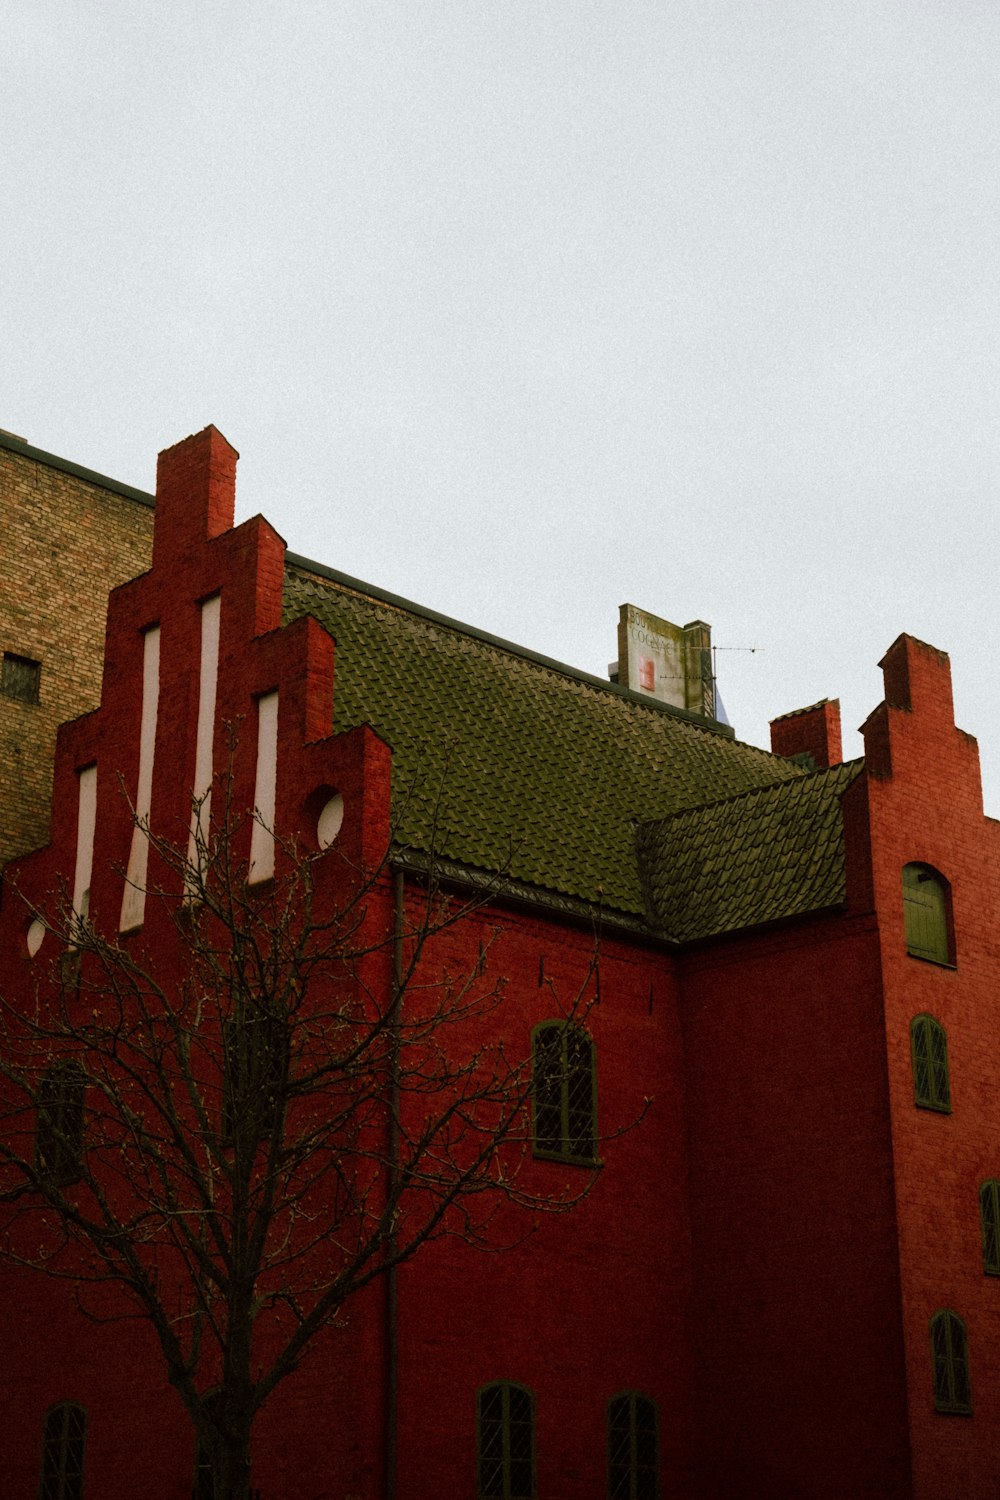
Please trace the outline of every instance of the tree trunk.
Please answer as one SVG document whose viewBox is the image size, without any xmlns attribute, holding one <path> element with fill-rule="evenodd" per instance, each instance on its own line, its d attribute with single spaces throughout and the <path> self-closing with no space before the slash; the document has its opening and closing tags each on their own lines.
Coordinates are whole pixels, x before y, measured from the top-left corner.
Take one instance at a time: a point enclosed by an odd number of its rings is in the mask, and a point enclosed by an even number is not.
<svg viewBox="0 0 1000 1500">
<path fill-rule="evenodd" d="M 238 1433 L 232 1432 L 218 1436 L 213 1458 L 214 1492 L 211 1500 L 251 1500 L 249 1423 L 246 1430 Z"/>
</svg>

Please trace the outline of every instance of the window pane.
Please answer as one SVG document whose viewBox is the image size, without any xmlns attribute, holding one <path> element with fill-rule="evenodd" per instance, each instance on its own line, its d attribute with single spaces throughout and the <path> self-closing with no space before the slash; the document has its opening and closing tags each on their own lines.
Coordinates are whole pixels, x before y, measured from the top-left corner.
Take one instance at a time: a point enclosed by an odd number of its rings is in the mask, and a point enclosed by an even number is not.
<svg viewBox="0 0 1000 1500">
<path fill-rule="evenodd" d="M 946 1034 L 943 1027 L 932 1016 L 916 1016 L 911 1023 L 911 1040 L 914 1077 L 915 1103 L 923 1107 L 949 1111 L 951 1103 Z"/>
<path fill-rule="evenodd" d="M 980 1191 L 980 1208 L 984 1269 L 991 1274 L 1000 1274 L 1000 1183 L 993 1180 L 982 1184 Z"/>
<path fill-rule="evenodd" d="M 943 963 L 950 962 L 947 923 L 947 902 L 944 884 L 932 872 L 919 865 L 906 865 L 903 870 L 904 917 L 907 949 L 911 954 Z"/>
<path fill-rule="evenodd" d="M 40 662 L 5 652 L 0 670 L 0 691 L 5 696 L 29 703 L 37 703 L 39 699 L 40 675 Z"/>
<path fill-rule="evenodd" d="M 971 1400 L 965 1327 L 961 1319 L 951 1311 L 943 1310 L 934 1316 L 931 1323 L 931 1337 L 935 1407 L 941 1411 L 965 1414 L 971 1413 Z"/>
<path fill-rule="evenodd" d="M 950 1091 L 948 1077 L 946 1039 L 943 1029 L 935 1022 L 929 1022 L 932 1070 L 931 1075 L 932 1098 L 934 1103 L 944 1106 L 950 1104 Z"/>
<path fill-rule="evenodd" d="M 591 1038 L 579 1028 L 557 1023 L 538 1028 L 534 1037 L 534 1127 L 536 1148 L 576 1158 L 593 1159 L 596 1147 L 596 1132 L 594 1102 L 594 1053 Z"/>
<path fill-rule="evenodd" d="M 76 1063 L 64 1063 L 50 1069 L 39 1084 L 36 1144 L 36 1166 L 53 1187 L 65 1187 L 79 1180 L 82 1170 L 85 1075 Z"/>
<path fill-rule="evenodd" d="M 533 1403 L 530 1393 L 510 1383 L 497 1383 L 480 1391 L 478 1399 L 478 1493 L 481 1500 L 534 1500 L 533 1461 Z"/>
<path fill-rule="evenodd" d="M 80 1500 L 82 1492 L 86 1414 L 82 1408 L 70 1403 L 64 1403 L 50 1410 L 46 1417 L 44 1432 L 42 1470 L 40 1493 L 41 1500 Z"/>
<path fill-rule="evenodd" d="M 951 1362 L 951 1387 L 953 1403 L 959 1407 L 968 1407 L 970 1398 L 965 1331 L 960 1319 L 953 1315 L 949 1317 L 948 1327 Z"/>
<path fill-rule="evenodd" d="M 657 1500 L 657 1449 L 655 1404 L 641 1395 L 626 1395 L 613 1399 L 608 1405 L 608 1483 L 610 1500 Z"/>
<path fill-rule="evenodd" d="M 927 1030 L 924 1018 L 918 1018 L 913 1023 L 911 1032 L 912 1038 L 915 1096 L 918 1103 L 929 1103 L 931 1099 L 929 1052 Z"/>
</svg>

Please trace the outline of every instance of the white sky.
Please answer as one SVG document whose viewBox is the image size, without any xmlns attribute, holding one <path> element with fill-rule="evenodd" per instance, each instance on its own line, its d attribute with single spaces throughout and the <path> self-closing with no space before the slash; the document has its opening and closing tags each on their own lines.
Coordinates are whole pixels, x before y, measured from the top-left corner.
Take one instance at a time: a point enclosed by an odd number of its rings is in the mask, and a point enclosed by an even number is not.
<svg viewBox="0 0 1000 1500">
<path fill-rule="evenodd" d="M 825 696 L 842 698 L 846 756 L 861 753 L 857 727 L 882 696 L 878 658 L 903 629 L 952 653 L 958 722 L 981 739 L 988 811 L 1000 814 L 1000 712 L 995 611 L 1000 296 L 1000 4 L 990 0 L 261 0 L 0 0 L 0 424 L 41 448 L 151 490 L 157 450 L 213 421 L 240 451 L 239 517 L 262 510 L 297 551 L 588 671 L 602 673 L 615 654 L 618 605 L 626 600 L 678 622 L 707 619 L 719 650 L 720 692 L 740 738 L 767 744 L 767 719 Z"/>
</svg>

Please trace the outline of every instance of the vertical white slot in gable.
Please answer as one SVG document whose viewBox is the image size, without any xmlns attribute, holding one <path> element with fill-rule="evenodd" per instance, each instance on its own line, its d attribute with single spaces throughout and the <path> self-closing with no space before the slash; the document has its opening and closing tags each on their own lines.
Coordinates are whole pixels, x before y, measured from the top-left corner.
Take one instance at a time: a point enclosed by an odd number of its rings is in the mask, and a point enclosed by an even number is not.
<svg viewBox="0 0 1000 1500">
<path fill-rule="evenodd" d="M 255 817 L 252 830 L 250 858 L 249 881 L 255 883 L 272 878 L 274 874 L 274 822 L 275 818 L 278 704 L 278 691 L 258 698 L 258 733 L 255 790 Z"/>
<path fill-rule="evenodd" d="M 201 643 L 195 776 L 191 824 L 187 856 L 189 875 L 186 883 L 190 894 L 196 885 L 194 875 L 202 868 L 203 856 L 199 856 L 199 846 L 203 852 L 209 840 L 213 770 L 213 745 L 217 691 L 220 625 L 220 596 L 215 596 L 201 606 Z"/>
<path fill-rule="evenodd" d="M 96 819 L 97 767 L 93 765 L 80 771 L 78 777 L 78 816 L 76 854 L 72 904 L 74 916 L 82 919 L 88 915 L 94 851 Z"/>
<path fill-rule="evenodd" d="M 148 835 L 146 829 L 150 814 L 159 688 L 159 660 L 160 628 L 155 626 L 145 632 L 143 639 L 144 648 L 138 784 L 134 809 L 136 822 L 133 827 L 119 927 L 124 932 L 143 924 L 148 860 Z"/>
</svg>

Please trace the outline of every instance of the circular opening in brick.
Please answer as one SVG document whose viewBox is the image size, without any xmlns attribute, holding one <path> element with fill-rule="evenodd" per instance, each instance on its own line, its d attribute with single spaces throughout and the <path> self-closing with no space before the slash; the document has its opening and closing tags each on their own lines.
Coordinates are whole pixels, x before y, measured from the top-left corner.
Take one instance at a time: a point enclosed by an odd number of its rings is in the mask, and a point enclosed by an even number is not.
<svg viewBox="0 0 1000 1500">
<path fill-rule="evenodd" d="M 317 821 L 317 840 L 321 850 L 329 847 L 335 840 L 342 826 L 344 814 L 344 800 L 342 794 L 334 793 L 324 804 Z"/>
<path fill-rule="evenodd" d="M 26 934 L 26 945 L 30 957 L 35 957 L 41 947 L 46 931 L 45 925 L 40 919 L 36 918 L 28 926 Z"/>
</svg>

